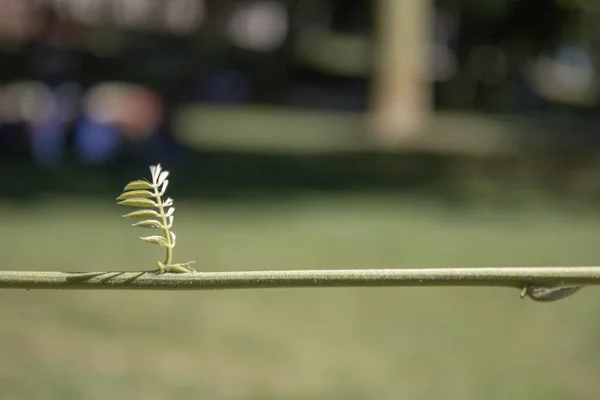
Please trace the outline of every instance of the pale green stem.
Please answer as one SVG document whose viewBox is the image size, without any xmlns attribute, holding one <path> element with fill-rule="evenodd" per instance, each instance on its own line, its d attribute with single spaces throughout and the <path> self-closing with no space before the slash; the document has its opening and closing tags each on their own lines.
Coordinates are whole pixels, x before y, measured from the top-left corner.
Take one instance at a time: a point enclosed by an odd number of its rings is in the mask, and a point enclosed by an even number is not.
<svg viewBox="0 0 600 400">
<path fill-rule="evenodd" d="M 162 198 L 160 195 L 159 186 L 154 187 L 154 192 L 162 222 L 163 226 L 163 232 L 168 245 L 166 248 L 166 256 L 164 264 L 165 266 L 169 266 L 172 262 L 172 256 L 173 248 L 171 239 L 170 230 L 169 231 L 167 220 L 162 202 Z"/>
<path fill-rule="evenodd" d="M 199 272 L 184 274 L 169 273 L 158 275 L 152 272 L 56 272 L 28 271 L 0 271 L 0 288 L 35 289 L 117 289 L 194 290 L 262 288 L 321 287 L 367 287 L 434 286 L 465 286 L 510 287 L 522 289 L 531 285 L 548 287 L 558 285 L 581 286 L 600 285 L 600 267 L 513 267 L 509 268 L 472 268 L 353 270 L 303 270 L 212 272 Z"/>
</svg>

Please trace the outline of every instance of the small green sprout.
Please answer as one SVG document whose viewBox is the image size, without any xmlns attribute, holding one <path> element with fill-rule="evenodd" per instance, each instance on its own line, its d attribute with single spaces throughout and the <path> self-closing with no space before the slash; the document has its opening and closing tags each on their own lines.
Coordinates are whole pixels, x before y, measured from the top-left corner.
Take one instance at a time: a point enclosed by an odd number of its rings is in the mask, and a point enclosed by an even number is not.
<svg viewBox="0 0 600 400">
<path fill-rule="evenodd" d="M 123 215 L 124 218 L 137 219 L 148 218 L 131 225 L 135 227 L 162 229 L 163 236 L 159 235 L 140 237 L 144 241 L 166 247 L 166 257 L 164 263 L 158 260 L 158 273 L 181 273 L 196 272 L 191 266 L 192 262 L 172 264 L 173 252 L 176 242 L 176 235 L 171 229 L 173 224 L 174 214 L 173 199 L 169 198 L 163 201 L 163 196 L 167 190 L 169 172 L 162 169 L 160 164 L 150 167 L 152 182 L 144 180 L 136 180 L 127 184 L 122 193 L 117 199 L 119 205 L 146 208 Z"/>
</svg>

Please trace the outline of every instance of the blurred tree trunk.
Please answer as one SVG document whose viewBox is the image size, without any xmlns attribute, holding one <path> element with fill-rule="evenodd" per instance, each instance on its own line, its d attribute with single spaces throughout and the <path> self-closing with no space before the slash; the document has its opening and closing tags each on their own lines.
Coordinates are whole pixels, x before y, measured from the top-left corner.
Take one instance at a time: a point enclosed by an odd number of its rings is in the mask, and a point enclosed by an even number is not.
<svg viewBox="0 0 600 400">
<path fill-rule="evenodd" d="M 413 137 L 421 131 L 431 111 L 430 83 L 428 81 L 428 56 L 430 44 L 429 31 L 434 9 L 431 0 L 378 0 L 378 8 L 376 24 L 377 33 L 375 49 L 374 82 L 372 103 L 373 133 L 377 139 L 385 144 L 392 144 Z"/>
</svg>

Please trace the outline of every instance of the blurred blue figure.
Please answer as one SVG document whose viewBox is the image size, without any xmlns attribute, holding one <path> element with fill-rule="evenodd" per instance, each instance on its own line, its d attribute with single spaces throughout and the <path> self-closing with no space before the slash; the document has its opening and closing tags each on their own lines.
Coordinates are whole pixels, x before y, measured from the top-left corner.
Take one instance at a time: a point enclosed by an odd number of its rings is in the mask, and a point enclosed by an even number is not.
<svg viewBox="0 0 600 400">
<path fill-rule="evenodd" d="M 14 133 L 13 135 L 14 129 L 12 125 L 6 122 L 0 121 L 0 154 L 2 154 L 4 150 L 12 149 L 14 140 Z"/>
<path fill-rule="evenodd" d="M 69 126 L 73 118 L 79 98 L 79 86 L 72 84 L 66 83 L 53 90 L 42 85 L 31 92 L 36 94 L 37 99 L 40 103 L 36 111 L 35 116 L 31 122 L 30 139 L 30 147 L 32 157 L 35 163 L 43 167 L 51 167 L 56 165 L 61 161 L 66 145 L 66 138 Z"/>
<path fill-rule="evenodd" d="M 51 167 L 57 165 L 61 160 L 64 152 L 66 131 L 63 123 L 55 115 L 51 115 L 39 122 L 32 127 L 31 136 L 31 149 L 32 157 L 35 163 L 43 167 Z"/>
<path fill-rule="evenodd" d="M 209 101 L 217 103 L 234 103 L 245 103 L 250 101 L 252 96 L 252 91 L 250 83 L 247 77 L 241 72 L 234 70 L 224 70 L 216 73 L 209 79 L 206 85 L 206 89 Z"/>
<path fill-rule="evenodd" d="M 86 115 L 82 115 L 76 126 L 74 137 L 74 146 L 75 154 L 82 163 L 97 166 L 104 166 L 113 161 L 121 148 L 123 144 L 123 137 L 117 128 L 108 122 L 98 121 Z"/>
</svg>

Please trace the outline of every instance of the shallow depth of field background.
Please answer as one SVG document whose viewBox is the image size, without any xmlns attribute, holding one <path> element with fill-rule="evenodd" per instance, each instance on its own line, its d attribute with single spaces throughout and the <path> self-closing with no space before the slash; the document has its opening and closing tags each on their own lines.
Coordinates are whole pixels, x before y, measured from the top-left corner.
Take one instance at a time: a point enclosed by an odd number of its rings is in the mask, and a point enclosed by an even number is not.
<svg viewBox="0 0 600 400">
<path fill-rule="evenodd" d="M 169 193 L 175 200 L 176 261 L 195 260 L 198 271 L 244 270 L 596 265 L 600 262 L 600 142 L 597 8 L 591 1 L 422 1 L 366 1 L 184 0 L 156 1 L 4 1 L 0 4 L 0 91 L 0 254 L 3 269 L 63 271 L 152 270 L 163 251 L 136 238 L 142 233 L 120 217 L 126 210 L 114 201 L 128 181 L 149 176 L 148 165 L 159 162 L 172 173 Z M 590 287 L 558 303 L 542 304 L 520 299 L 517 290 L 501 288 L 339 288 L 180 292 L 68 291 L 0 291 L 0 399 L 130 399 L 198 398 L 219 399 L 596 399 L 600 391 L 600 291 Z"/>
</svg>

